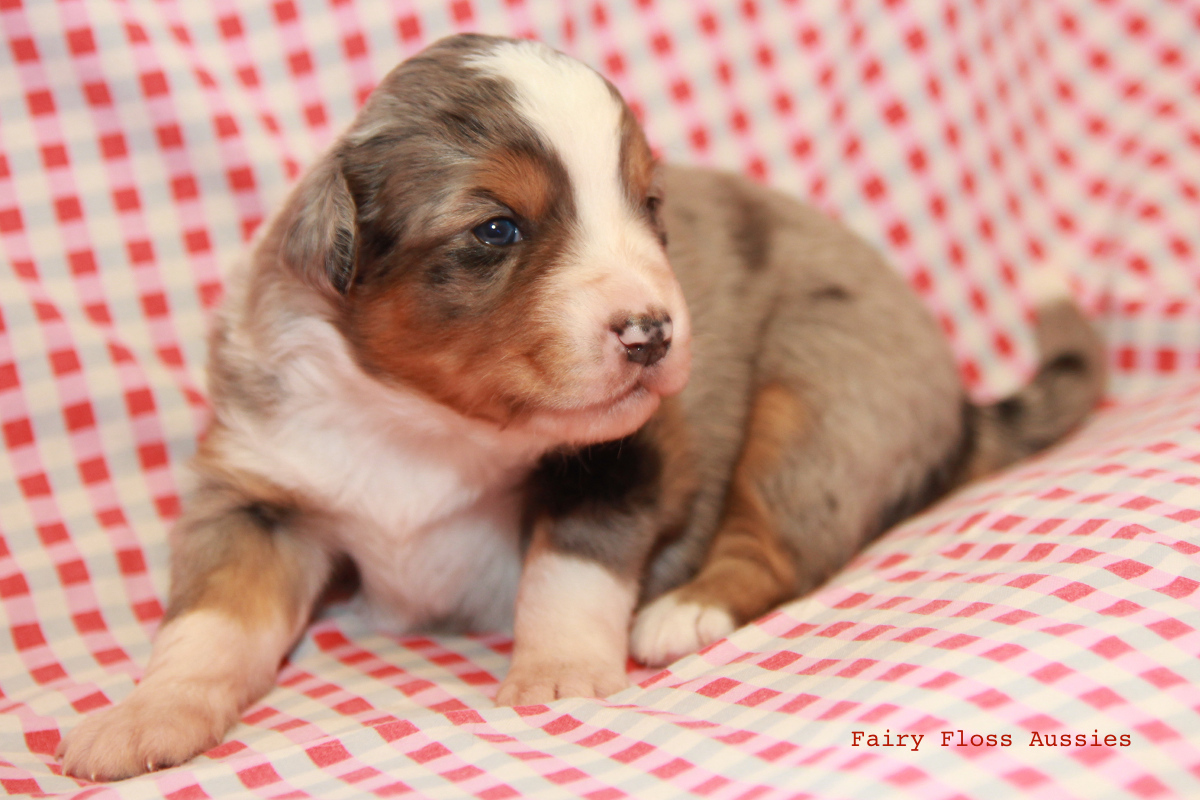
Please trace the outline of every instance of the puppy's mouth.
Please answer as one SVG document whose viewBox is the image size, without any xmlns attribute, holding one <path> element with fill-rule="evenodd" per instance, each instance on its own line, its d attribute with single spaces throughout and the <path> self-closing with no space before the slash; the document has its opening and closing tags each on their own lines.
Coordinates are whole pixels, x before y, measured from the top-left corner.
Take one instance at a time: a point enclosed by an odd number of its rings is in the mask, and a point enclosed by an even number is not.
<svg viewBox="0 0 1200 800">
<path fill-rule="evenodd" d="M 676 394 L 682 390 L 686 384 L 690 373 L 690 350 L 685 346 L 677 349 L 670 361 L 642 370 L 626 379 L 619 387 L 600 400 L 573 406 L 544 409 L 550 412 L 562 412 L 576 414 L 603 414 L 609 410 L 615 410 L 627 404 L 640 402 L 653 398 L 659 399 Z"/>
<path fill-rule="evenodd" d="M 630 434 L 644 424 L 658 408 L 662 397 L 638 382 L 619 394 L 589 405 L 564 408 L 545 408 L 532 413 L 527 421 L 528 427 L 550 437 L 557 444 L 583 445 L 620 438 Z"/>
<path fill-rule="evenodd" d="M 532 416 L 556 416 L 565 417 L 602 416 L 627 404 L 648 399 L 653 393 L 638 379 L 610 394 L 601 400 L 573 405 L 546 405 L 530 410 Z"/>
<path fill-rule="evenodd" d="M 598 401 L 572 406 L 545 406 L 531 411 L 522 427 L 550 438 L 557 444 L 585 445 L 617 439 L 631 434 L 647 422 L 657 410 L 663 398 L 681 391 L 687 380 L 687 363 L 690 359 L 685 358 L 683 363 L 666 370 L 654 369 L 644 370 Z"/>
<path fill-rule="evenodd" d="M 635 380 L 625 389 L 619 391 L 608 399 L 580 408 L 578 412 L 583 413 L 590 411 L 596 413 L 602 413 L 607 409 L 614 409 L 627 402 L 639 400 L 650 394 L 650 390 L 645 386 L 641 380 Z"/>
</svg>

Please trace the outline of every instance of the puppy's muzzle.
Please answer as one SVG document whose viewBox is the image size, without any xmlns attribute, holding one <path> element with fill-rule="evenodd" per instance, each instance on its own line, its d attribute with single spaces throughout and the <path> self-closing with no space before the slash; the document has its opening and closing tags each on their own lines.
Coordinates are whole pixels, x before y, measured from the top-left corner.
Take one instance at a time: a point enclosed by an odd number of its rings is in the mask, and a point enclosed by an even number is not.
<svg viewBox="0 0 1200 800">
<path fill-rule="evenodd" d="M 651 366 L 663 358 L 670 348 L 672 335 L 672 323 L 669 315 L 663 312 L 631 317 L 612 329 L 626 350 L 628 361 L 647 367 Z"/>
</svg>

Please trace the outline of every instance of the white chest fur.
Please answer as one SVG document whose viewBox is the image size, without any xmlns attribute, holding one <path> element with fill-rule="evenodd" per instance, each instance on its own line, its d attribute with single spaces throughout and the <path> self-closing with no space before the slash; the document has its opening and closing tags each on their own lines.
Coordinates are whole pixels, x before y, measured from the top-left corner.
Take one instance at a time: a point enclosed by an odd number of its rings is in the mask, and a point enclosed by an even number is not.
<svg viewBox="0 0 1200 800">
<path fill-rule="evenodd" d="M 544 447 L 529 437 L 465 418 L 421 396 L 387 388 L 363 374 L 347 355 L 342 339 L 326 324 L 308 319 L 290 331 L 288 353 L 270 358 L 282 392 L 268 415 L 223 409 L 222 421 L 232 434 L 224 458 L 310 500 L 324 512 L 318 534 L 334 549 L 351 556 L 360 571 L 365 595 L 378 621 L 389 629 L 404 630 L 435 625 L 491 630 L 510 628 L 519 572 L 520 483 Z"/>
</svg>

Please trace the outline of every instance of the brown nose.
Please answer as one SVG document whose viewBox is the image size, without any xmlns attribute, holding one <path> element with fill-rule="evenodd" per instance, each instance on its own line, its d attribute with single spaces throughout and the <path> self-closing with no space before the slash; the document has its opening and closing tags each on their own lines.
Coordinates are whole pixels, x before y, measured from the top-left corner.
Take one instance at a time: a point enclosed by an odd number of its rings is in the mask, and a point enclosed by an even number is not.
<svg viewBox="0 0 1200 800">
<path fill-rule="evenodd" d="M 622 327 L 613 327 L 621 343 L 626 349 L 628 361 L 648 367 L 661 360 L 667 353 L 671 345 L 672 325 L 669 315 L 646 315 L 627 319 Z"/>
</svg>

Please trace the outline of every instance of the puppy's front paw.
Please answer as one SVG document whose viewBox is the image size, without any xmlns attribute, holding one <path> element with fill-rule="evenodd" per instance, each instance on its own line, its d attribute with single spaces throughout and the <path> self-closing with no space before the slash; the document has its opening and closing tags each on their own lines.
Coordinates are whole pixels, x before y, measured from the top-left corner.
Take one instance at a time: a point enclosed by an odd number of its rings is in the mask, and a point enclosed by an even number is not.
<svg viewBox="0 0 1200 800">
<path fill-rule="evenodd" d="M 630 648 L 635 659 L 648 666 L 663 666 L 700 649 L 726 636 L 737 627 L 731 613 L 722 607 L 679 599 L 677 593 L 672 592 L 656 599 L 637 613 L 631 635 Z"/>
<path fill-rule="evenodd" d="M 233 713 L 222 715 L 217 708 L 223 704 L 194 700 L 185 692 L 144 691 L 140 685 L 128 698 L 116 706 L 91 714 L 66 735 L 56 752 L 65 774 L 94 781 L 119 780 L 179 764 L 218 744 L 233 719 Z"/>
<path fill-rule="evenodd" d="M 629 686 L 628 678 L 623 666 L 607 665 L 576 661 L 536 661 L 524 663 L 515 662 L 499 688 L 496 701 L 497 706 L 514 706 L 544 704 L 556 699 L 571 697 L 606 697 Z"/>
</svg>

